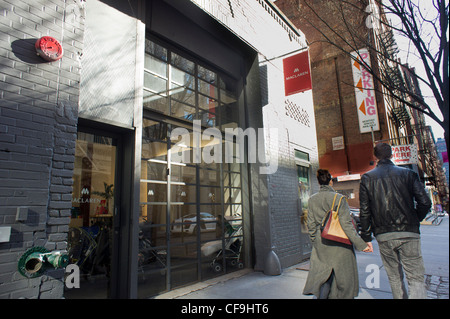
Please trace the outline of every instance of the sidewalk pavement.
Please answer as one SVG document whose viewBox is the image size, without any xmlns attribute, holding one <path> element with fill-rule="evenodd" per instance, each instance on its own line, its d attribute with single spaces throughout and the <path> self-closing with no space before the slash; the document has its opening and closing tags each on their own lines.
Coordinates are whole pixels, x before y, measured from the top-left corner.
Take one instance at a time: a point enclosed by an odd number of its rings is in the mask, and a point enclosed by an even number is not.
<svg viewBox="0 0 450 319">
<path fill-rule="evenodd" d="M 272 276 L 266 275 L 262 272 L 246 269 L 238 271 L 219 277 L 165 293 L 154 298 L 156 299 L 227 299 L 231 300 L 246 299 L 313 299 L 313 296 L 306 296 L 301 293 L 306 282 L 309 266 L 309 261 L 283 269 L 282 275 Z M 357 299 L 393 299 L 390 290 L 387 291 L 361 288 L 360 293 Z"/>
<path fill-rule="evenodd" d="M 301 293 L 306 282 L 309 268 L 309 260 L 299 264 L 283 269 L 281 275 L 270 276 L 252 269 L 245 269 L 222 276 L 181 288 L 159 295 L 154 299 L 226 299 L 230 300 L 247 299 L 313 299 L 313 296 L 306 296 Z M 448 250 L 449 238 L 448 240 L 449 220 L 447 216 L 440 225 L 425 225 L 421 227 L 422 239 L 422 250 L 426 272 L 425 281 L 427 285 L 428 299 L 449 299 Z M 355 252 L 358 265 L 360 292 L 356 299 L 393 299 L 388 279 L 380 257 L 377 242 L 373 240 L 374 252 L 370 253 Z"/>
</svg>

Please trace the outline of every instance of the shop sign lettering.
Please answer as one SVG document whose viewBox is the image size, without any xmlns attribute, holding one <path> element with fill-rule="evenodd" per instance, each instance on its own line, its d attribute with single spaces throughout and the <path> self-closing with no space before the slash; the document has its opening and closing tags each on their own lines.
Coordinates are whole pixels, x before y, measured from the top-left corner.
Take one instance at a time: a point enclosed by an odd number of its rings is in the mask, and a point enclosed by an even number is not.
<svg viewBox="0 0 450 319">
<path fill-rule="evenodd" d="M 283 62 L 284 82 L 285 86 L 285 96 L 286 96 L 306 91 L 312 89 L 312 84 L 311 79 L 309 59 L 309 51 L 305 51 L 298 54 L 284 59 Z"/>
<path fill-rule="evenodd" d="M 99 204 L 101 201 L 101 199 L 95 198 L 72 198 L 72 202 L 75 203 L 95 203 Z"/>
<path fill-rule="evenodd" d="M 417 147 L 415 144 L 410 144 L 408 145 L 404 145 L 392 146 L 392 161 L 397 165 L 399 165 L 418 164 Z"/>
<path fill-rule="evenodd" d="M 84 203 L 92 203 L 99 204 L 101 201 L 101 199 L 95 198 L 87 198 L 79 197 L 77 198 L 72 198 L 72 202 L 81 204 Z M 88 188 L 84 187 L 81 191 L 81 196 L 88 196 L 90 193 Z"/>
<path fill-rule="evenodd" d="M 376 102 L 373 78 L 366 66 L 370 67 L 370 57 L 368 49 L 360 49 L 362 50 L 352 52 L 351 55 L 352 70 L 354 82 L 356 103 L 360 132 L 363 133 L 380 130 L 379 125 Z"/>
</svg>

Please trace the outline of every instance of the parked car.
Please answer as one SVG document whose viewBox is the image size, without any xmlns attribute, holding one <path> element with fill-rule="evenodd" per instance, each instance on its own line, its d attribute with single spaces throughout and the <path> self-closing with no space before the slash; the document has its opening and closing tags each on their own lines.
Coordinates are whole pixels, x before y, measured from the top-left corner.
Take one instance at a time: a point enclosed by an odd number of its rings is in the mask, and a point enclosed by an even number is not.
<svg viewBox="0 0 450 319">
<path fill-rule="evenodd" d="M 195 234 L 200 228 L 201 232 L 208 231 L 215 231 L 217 223 L 216 217 L 209 213 L 201 212 L 200 215 L 200 223 L 197 223 L 197 218 L 196 214 L 191 214 L 174 220 L 173 225 L 171 229 L 172 233 L 182 233 L 182 232 L 190 234 Z"/>
<path fill-rule="evenodd" d="M 355 225 L 358 233 L 359 235 L 361 231 L 360 216 L 360 208 L 350 207 L 350 213 L 355 223 Z"/>
</svg>

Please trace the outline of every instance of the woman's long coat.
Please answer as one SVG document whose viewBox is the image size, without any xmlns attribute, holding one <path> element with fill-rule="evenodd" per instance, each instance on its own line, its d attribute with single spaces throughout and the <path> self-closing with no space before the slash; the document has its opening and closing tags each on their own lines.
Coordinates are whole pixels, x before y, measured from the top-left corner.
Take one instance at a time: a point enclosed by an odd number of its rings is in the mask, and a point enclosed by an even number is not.
<svg viewBox="0 0 450 319">
<path fill-rule="evenodd" d="M 320 226 L 326 214 L 331 208 L 336 191 L 330 186 L 321 185 L 319 192 L 310 197 L 307 221 L 308 230 L 313 247 L 310 259 L 310 269 L 304 289 L 302 294 L 309 295 L 313 294 L 318 298 L 320 288 L 327 280 L 333 271 L 334 275 L 329 296 L 330 299 L 350 299 L 356 297 L 359 292 L 358 270 L 355 256 L 353 246 L 332 242 L 321 237 Z M 338 215 L 341 226 L 346 234 L 357 250 L 363 250 L 368 246 L 358 235 L 353 224 L 348 204 L 345 197 L 341 203 Z M 342 195 L 338 194 L 335 203 L 335 211 Z"/>
</svg>

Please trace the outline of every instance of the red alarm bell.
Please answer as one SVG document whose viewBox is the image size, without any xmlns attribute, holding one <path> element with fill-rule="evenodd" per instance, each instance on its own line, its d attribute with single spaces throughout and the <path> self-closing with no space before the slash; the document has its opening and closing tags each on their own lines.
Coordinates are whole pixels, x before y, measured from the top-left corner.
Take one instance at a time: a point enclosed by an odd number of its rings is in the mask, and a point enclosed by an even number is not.
<svg viewBox="0 0 450 319">
<path fill-rule="evenodd" d="M 61 44 L 54 38 L 49 36 L 44 36 L 37 40 L 35 44 L 35 47 L 38 55 L 42 57 L 44 59 L 51 62 L 59 60 L 63 55 L 63 48 Z"/>
</svg>

